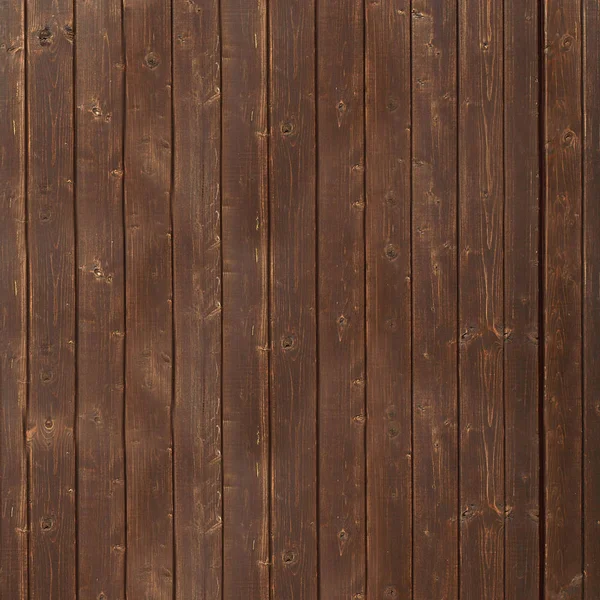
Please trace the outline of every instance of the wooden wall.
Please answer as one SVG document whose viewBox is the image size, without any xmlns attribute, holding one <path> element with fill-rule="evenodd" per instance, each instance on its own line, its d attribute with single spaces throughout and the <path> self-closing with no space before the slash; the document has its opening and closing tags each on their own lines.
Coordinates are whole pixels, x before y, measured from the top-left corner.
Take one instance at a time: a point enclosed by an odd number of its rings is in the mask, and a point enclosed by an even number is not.
<svg viewBox="0 0 600 600">
<path fill-rule="evenodd" d="M 0 0 L 0 599 L 12 600 L 596 600 L 600 597 L 600 264 L 600 4 L 586 0 Z"/>
</svg>

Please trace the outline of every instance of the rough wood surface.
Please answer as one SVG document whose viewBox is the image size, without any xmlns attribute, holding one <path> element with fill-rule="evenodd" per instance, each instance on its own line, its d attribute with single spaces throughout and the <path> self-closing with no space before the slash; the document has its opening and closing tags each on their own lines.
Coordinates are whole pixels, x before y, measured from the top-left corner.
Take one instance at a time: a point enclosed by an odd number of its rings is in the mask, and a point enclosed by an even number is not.
<svg viewBox="0 0 600 600">
<path fill-rule="evenodd" d="M 592 0 L 0 0 L 0 598 L 10 600 L 184 600 L 501 600 L 597 600 L 600 583 L 600 439 L 598 351 L 600 328 L 600 176 L 599 45 L 600 7 Z"/>
</svg>

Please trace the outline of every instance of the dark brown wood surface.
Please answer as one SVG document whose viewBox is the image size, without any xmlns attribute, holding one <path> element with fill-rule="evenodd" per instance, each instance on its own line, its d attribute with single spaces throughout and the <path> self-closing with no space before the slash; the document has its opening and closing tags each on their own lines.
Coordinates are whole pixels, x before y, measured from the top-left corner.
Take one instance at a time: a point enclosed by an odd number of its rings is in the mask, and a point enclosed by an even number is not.
<svg viewBox="0 0 600 600">
<path fill-rule="evenodd" d="M 78 291 L 77 355 L 78 365 L 77 439 L 78 481 L 77 489 L 78 551 L 78 588 L 80 597 L 123 597 L 125 584 L 126 508 L 125 502 L 124 421 L 124 334 L 125 328 L 123 198 L 123 151 L 124 65 L 121 4 L 112 0 L 97 3 L 77 2 L 79 40 L 75 48 L 79 76 L 76 87 L 76 184 Z M 94 545 L 85 542 L 91 539 L 98 540 Z"/>
<path fill-rule="evenodd" d="M 600 596 L 600 346 L 600 141 L 599 4 L 592 0 L 167 0 L 0 0 L 0 599 L 5 600 L 176 600 L 598 600 Z"/>
</svg>

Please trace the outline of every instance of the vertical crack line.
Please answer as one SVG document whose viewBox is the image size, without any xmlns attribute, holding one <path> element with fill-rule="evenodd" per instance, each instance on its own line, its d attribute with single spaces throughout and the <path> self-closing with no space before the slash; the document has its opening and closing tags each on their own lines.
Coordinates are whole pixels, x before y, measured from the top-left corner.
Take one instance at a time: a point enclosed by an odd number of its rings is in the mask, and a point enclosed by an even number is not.
<svg viewBox="0 0 600 600">
<path fill-rule="evenodd" d="M 74 339 L 75 343 L 74 362 L 74 395 L 73 434 L 74 474 L 73 485 L 75 492 L 74 516 L 75 522 L 75 597 L 79 599 L 79 475 L 79 427 L 78 423 L 79 407 L 79 311 L 80 307 L 79 292 L 80 279 L 78 265 L 78 222 L 77 199 L 78 184 L 77 161 L 78 154 L 77 117 L 77 53 L 78 49 L 77 30 L 77 0 L 72 0 L 72 6 L 73 28 L 75 32 L 72 48 L 72 121 L 73 161 L 72 165 L 73 173 L 73 191 L 72 195 L 73 211 L 73 276 L 74 292 L 73 296 L 74 304 Z"/>
<path fill-rule="evenodd" d="M 460 209 L 461 205 L 460 198 L 460 114 L 460 62 L 461 58 L 460 29 L 460 14 L 461 6 L 459 0 L 455 2 L 456 12 L 456 62 L 455 66 L 456 86 L 456 233 L 457 246 L 456 257 L 456 281 L 457 285 L 456 294 L 456 405 L 457 423 L 456 436 L 457 476 L 457 512 L 456 516 L 457 530 L 457 556 L 456 560 L 457 588 L 457 598 L 461 598 L 461 523 L 460 519 L 461 505 L 461 401 L 460 354 L 460 262 L 461 258 L 460 235 Z"/>
<path fill-rule="evenodd" d="M 319 132 L 318 124 L 319 120 L 319 92 L 318 17 L 319 13 L 318 8 L 319 0 L 313 0 L 314 4 L 314 59 L 313 63 L 314 77 L 314 138 L 315 196 L 314 200 L 315 238 L 315 332 L 316 388 L 315 429 L 316 441 L 315 445 L 316 481 L 315 491 L 316 497 L 316 553 L 317 599 L 321 599 L 320 540 L 320 418 L 320 343 L 319 329 L 320 315 L 319 288 L 320 273 L 319 248 Z"/>
<path fill-rule="evenodd" d="M 538 493 L 539 497 L 539 580 L 540 600 L 545 599 L 545 528 L 546 524 L 545 481 L 545 418 L 544 411 L 545 389 L 545 315 L 544 311 L 545 303 L 545 267 L 546 263 L 545 250 L 546 243 L 545 224 L 545 189 L 546 171 L 545 148 L 545 88 L 546 82 L 544 50 L 545 40 L 545 0 L 539 3 L 538 22 L 538 114 L 539 208 L 538 225 L 539 231 L 538 250 L 539 254 L 538 267 L 538 321 L 539 327 L 538 364 L 538 403 L 539 487 Z"/>
<path fill-rule="evenodd" d="M 126 183 L 127 177 L 126 160 L 127 90 L 127 64 L 126 41 L 125 12 L 125 0 L 120 0 L 121 20 L 121 56 L 124 67 L 121 83 L 122 117 L 121 133 L 122 137 L 121 144 L 121 156 L 123 176 L 121 184 L 122 231 L 123 235 L 122 245 L 123 257 L 123 281 L 122 285 L 123 293 L 123 344 L 122 348 L 123 366 L 122 419 L 123 473 L 124 487 L 123 495 L 124 509 L 124 539 L 123 574 L 124 578 L 123 585 L 124 598 L 127 598 L 127 567 L 129 550 L 128 549 L 128 506 L 127 455 L 127 348 L 128 344 L 127 327 L 128 323 L 127 312 L 127 223 L 126 200 Z"/>
<path fill-rule="evenodd" d="M 25 370 L 26 374 L 25 393 L 25 408 L 23 428 L 23 438 L 25 454 L 25 489 L 26 539 L 25 543 L 26 555 L 26 582 L 27 598 L 30 598 L 31 580 L 31 451 L 28 441 L 28 428 L 30 412 L 31 368 L 30 350 L 31 344 L 31 296 L 30 265 L 29 184 L 29 163 L 30 159 L 29 140 L 29 109 L 28 58 L 29 54 L 28 1 L 23 0 L 23 13 L 22 22 L 24 45 L 23 78 L 24 82 L 23 130 L 24 168 L 23 181 L 24 209 L 25 275 L 26 312 L 25 323 L 25 339 L 26 351 Z"/>
<path fill-rule="evenodd" d="M 171 289 L 171 398 L 170 425 L 171 447 L 171 472 L 172 552 L 173 567 L 172 572 L 173 598 L 177 598 L 177 557 L 176 514 L 176 466 L 175 457 L 176 453 L 175 442 L 176 379 L 176 327 L 175 312 L 176 308 L 175 295 L 175 278 L 174 221 L 173 206 L 175 194 L 175 141 L 176 129 L 175 125 L 174 78 L 174 65 L 175 59 L 173 38 L 174 34 L 174 0 L 170 1 L 170 21 L 169 25 L 170 37 L 170 51 L 171 57 L 170 72 L 171 86 L 170 90 L 171 132 L 170 179 L 169 210 L 170 231 Z"/>
</svg>

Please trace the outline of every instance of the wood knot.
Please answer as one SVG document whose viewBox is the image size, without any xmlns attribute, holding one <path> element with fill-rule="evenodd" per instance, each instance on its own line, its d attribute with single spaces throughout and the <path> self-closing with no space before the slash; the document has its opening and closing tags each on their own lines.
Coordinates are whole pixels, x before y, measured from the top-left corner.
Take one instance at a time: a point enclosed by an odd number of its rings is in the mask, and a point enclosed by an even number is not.
<svg viewBox="0 0 600 600">
<path fill-rule="evenodd" d="M 294 348 L 296 344 L 296 340 L 295 336 L 291 335 L 286 335 L 288 336 L 284 336 L 281 340 L 281 347 L 285 352 Z"/>
<path fill-rule="evenodd" d="M 291 135 L 294 131 L 294 124 L 290 122 L 286 122 L 281 125 L 281 131 L 282 135 L 287 136 Z"/>
<path fill-rule="evenodd" d="M 40 46 L 48 46 L 52 43 L 53 35 L 51 31 L 48 26 L 46 26 L 38 32 L 38 38 Z"/>
<path fill-rule="evenodd" d="M 297 563 L 298 559 L 298 555 L 296 551 L 295 550 L 287 549 L 289 550 L 285 550 L 282 554 L 282 560 L 284 564 L 289 566 Z"/>
<path fill-rule="evenodd" d="M 144 59 L 146 66 L 150 69 L 154 69 L 158 67 L 160 63 L 160 58 L 156 53 L 152 52 L 151 52 L 146 55 Z"/>
<path fill-rule="evenodd" d="M 41 518 L 40 525 L 42 531 L 49 531 L 53 529 L 55 522 L 55 520 L 53 516 L 45 516 Z"/>
<path fill-rule="evenodd" d="M 388 260 L 392 261 L 396 260 L 399 254 L 398 249 L 395 245 L 390 243 L 385 247 L 384 252 L 385 255 Z"/>
</svg>

